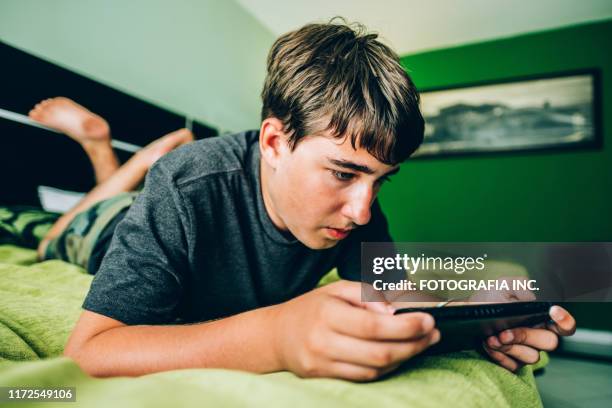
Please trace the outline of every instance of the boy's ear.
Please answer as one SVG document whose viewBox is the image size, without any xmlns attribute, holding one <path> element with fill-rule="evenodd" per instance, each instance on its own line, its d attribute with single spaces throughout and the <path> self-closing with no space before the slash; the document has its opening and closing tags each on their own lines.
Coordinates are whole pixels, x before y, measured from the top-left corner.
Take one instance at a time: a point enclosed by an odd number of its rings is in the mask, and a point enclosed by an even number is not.
<svg viewBox="0 0 612 408">
<path fill-rule="evenodd" d="M 259 142 L 262 159 L 266 161 L 272 168 L 276 168 L 279 161 L 282 155 L 289 150 L 287 143 L 287 135 L 284 131 L 283 123 L 278 118 L 271 117 L 264 120 L 261 125 L 260 131 Z"/>
</svg>

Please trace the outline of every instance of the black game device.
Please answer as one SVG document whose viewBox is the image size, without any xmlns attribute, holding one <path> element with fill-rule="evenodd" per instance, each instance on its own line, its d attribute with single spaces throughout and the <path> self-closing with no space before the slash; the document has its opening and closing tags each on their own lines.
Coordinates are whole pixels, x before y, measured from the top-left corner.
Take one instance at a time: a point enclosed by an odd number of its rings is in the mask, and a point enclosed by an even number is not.
<svg viewBox="0 0 612 408">
<path fill-rule="evenodd" d="M 415 312 L 424 312 L 432 315 L 441 334 L 441 341 L 426 351 L 431 354 L 446 352 L 474 349 L 480 349 L 482 342 L 486 337 L 497 334 L 506 329 L 524 326 L 529 327 L 550 321 L 549 312 L 552 302 L 514 302 L 512 303 L 504 303 L 473 305 L 439 307 L 405 308 L 396 310 L 395 314 Z"/>
</svg>

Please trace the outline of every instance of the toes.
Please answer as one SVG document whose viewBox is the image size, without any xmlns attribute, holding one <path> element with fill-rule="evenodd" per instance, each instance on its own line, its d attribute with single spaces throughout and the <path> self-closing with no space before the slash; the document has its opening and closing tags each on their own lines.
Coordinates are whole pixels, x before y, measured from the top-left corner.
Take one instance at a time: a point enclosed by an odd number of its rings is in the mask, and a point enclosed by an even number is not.
<svg viewBox="0 0 612 408">
<path fill-rule="evenodd" d="M 35 105 L 33 109 L 28 113 L 28 116 L 32 118 L 33 119 L 38 120 L 41 118 L 42 110 L 40 104 L 41 106 L 40 102 L 39 104 Z"/>
<path fill-rule="evenodd" d="M 67 105 L 71 104 L 80 107 L 82 106 L 78 104 L 72 100 L 68 98 L 62 96 L 58 96 L 58 97 L 51 98 L 50 97 L 49 102 L 55 104 Z"/>
<path fill-rule="evenodd" d="M 41 116 L 44 110 L 48 105 L 52 99 L 53 98 L 48 98 L 43 100 L 38 103 L 32 108 L 28 114 L 30 117 L 36 120 L 41 119 Z"/>
<path fill-rule="evenodd" d="M 34 111 L 44 109 L 51 105 L 53 105 L 59 103 L 63 103 L 72 102 L 71 100 L 65 97 L 55 97 L 51 98 L 47 98 L 41 101 L 35 105 L 31 112 Z"/>
</svg>

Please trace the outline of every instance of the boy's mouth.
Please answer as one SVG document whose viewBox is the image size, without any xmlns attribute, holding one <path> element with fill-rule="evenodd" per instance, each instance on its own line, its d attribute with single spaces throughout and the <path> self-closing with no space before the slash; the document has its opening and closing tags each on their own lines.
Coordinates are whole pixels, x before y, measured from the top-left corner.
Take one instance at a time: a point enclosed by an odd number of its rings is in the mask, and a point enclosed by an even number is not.
<svg viewBox="0 0 612 408">
<path fill-rule="evenodd" d="M 331 238 L 339 240 L 346 238 L 349 234 L 351 230 L 352 229 L 340 229 L 328 227 L 327 226 L 326 231 Z"/>
</svg>

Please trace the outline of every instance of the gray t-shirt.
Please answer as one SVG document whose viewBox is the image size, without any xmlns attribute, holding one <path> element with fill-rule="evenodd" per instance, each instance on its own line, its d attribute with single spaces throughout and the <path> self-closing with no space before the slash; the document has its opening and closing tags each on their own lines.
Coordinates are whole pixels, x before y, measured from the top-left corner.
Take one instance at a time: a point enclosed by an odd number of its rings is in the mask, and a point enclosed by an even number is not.
<svg viewBox="0 0 612 408">
<path fill-rule="evenodd" d="M 311 250 L 293 238 L 288 238 L 274 226 L 265 209 L 260 186 L 260 156 L 257 130 L 206 139 L 186 145 L 162 157 L 149 171 L 143 190 L 116 229 L 110 245 L 83 305 L 84 309 L 104 315 L 128 324 L 162 324 L 206 321 L 285 301 L 313 289 L 324 274 L 336 266 L 341 278 L 360 281 L 360 245 L 361 241 L 382 242 L 391 241 L 384 216 L 377 202 L 373 205 L 371 223 L 359 228 L 333 248 L 322 250 Z"/>
</svg>

